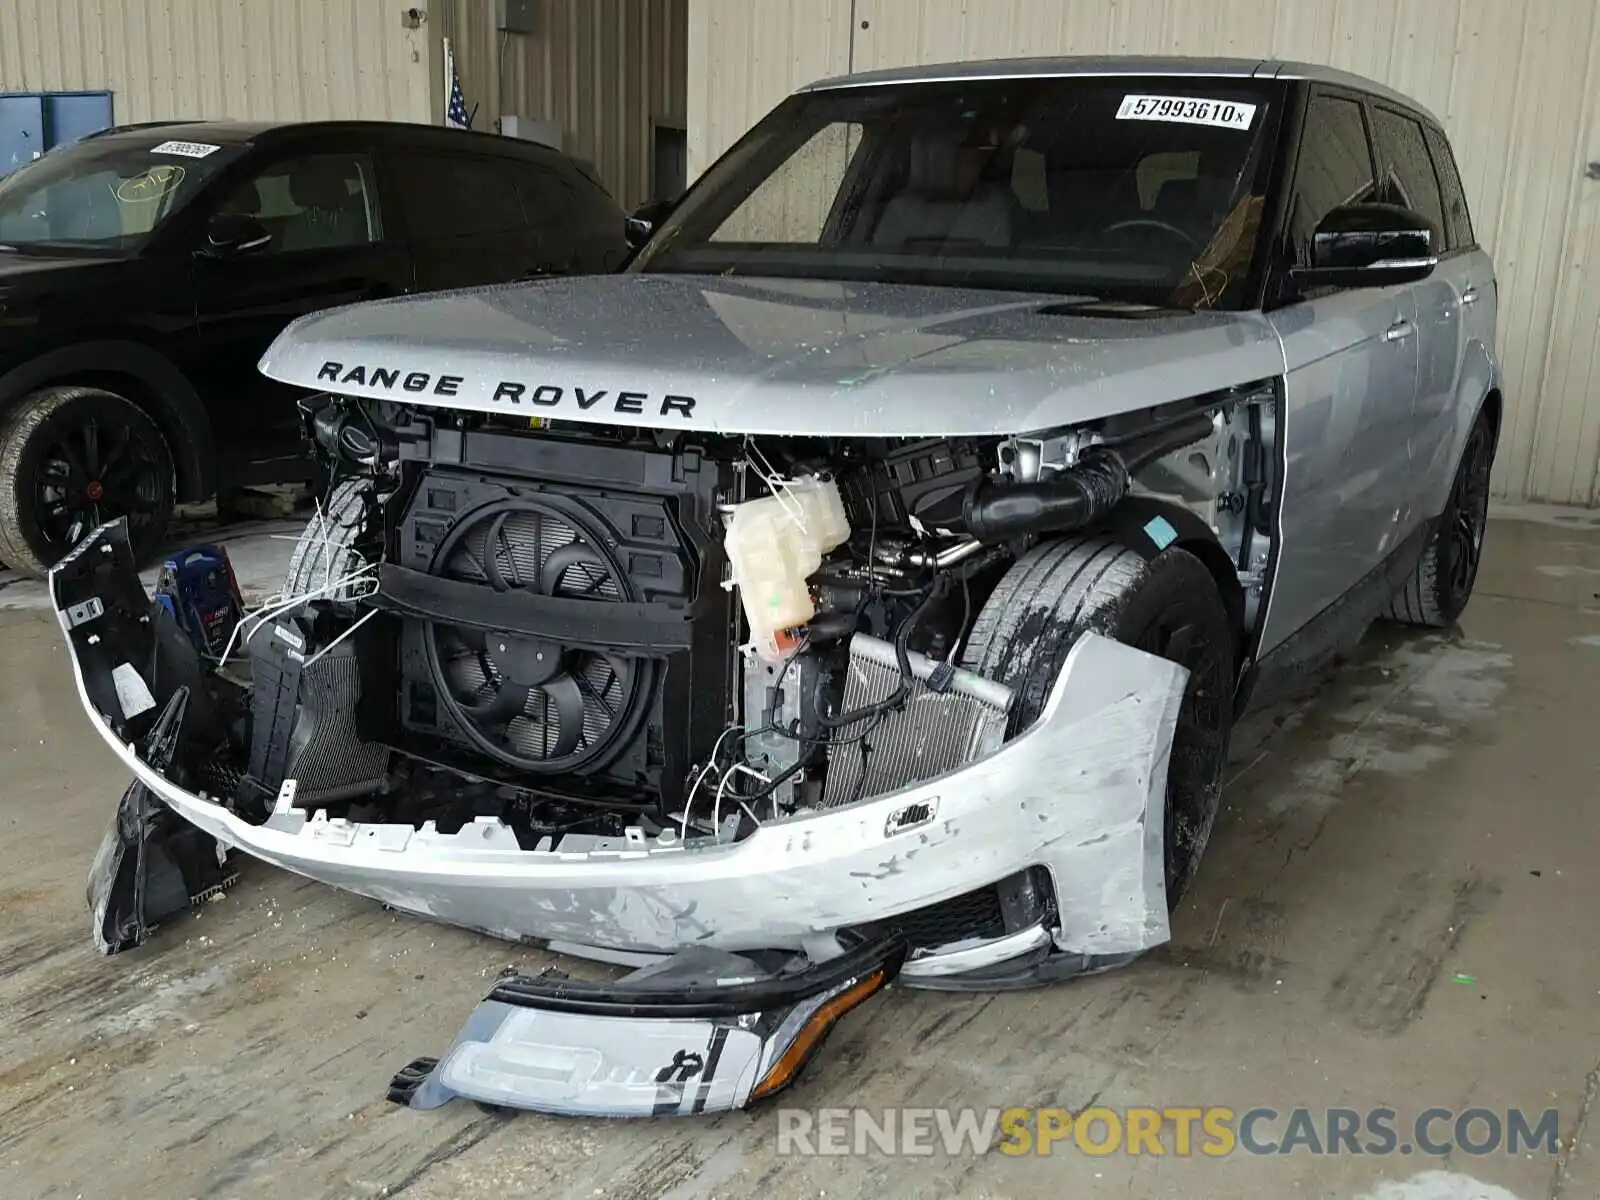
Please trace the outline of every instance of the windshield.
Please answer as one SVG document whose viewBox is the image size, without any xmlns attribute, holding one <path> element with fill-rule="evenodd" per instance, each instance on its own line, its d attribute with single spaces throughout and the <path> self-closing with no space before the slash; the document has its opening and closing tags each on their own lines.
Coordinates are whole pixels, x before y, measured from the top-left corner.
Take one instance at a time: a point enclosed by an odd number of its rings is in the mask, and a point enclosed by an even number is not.
<svg viewBox="0 0 1600 1200">
<path fill-rule="evenodd" d="M 152 233 L 201 190 L 206 179 L 244 148 L 176 141 L 155 136 L 132 143 L 125 137 L 88 140 L 57 149 L 0 180 L 0 245 L 21 250 L 33 247 L 100 252 L 126 252 L 140 249 Z"/>
<path fill-rule="evenodd" d="M 774 110 L 699 182 L 635 261 L 634 270 L 892 281 L 1068 292 L 1192 307 L 1239 307 L 1248 293 L 1257 255 L 1277 86 L 1247 79 L 1091 77 L 987 80 L 848 88 L 796 95 Z"/>
</svg>

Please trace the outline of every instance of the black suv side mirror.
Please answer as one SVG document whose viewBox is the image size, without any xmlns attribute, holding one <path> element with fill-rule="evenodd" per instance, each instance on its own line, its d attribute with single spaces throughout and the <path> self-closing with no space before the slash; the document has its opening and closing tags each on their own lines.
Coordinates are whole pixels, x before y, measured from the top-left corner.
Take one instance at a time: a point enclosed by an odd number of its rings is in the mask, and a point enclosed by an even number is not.
<svg viewBox="0 0 1600 1200">
<path fill-rule="evenodd" d="M 674 202 L 666 200 L 650 200 L 639 206 L 625 221 L 625 237 L 630 249 L 636 250 L 643 246 L 674 206 Z"/>
<path fill-rule="evenodd" d="M 1313 233 L 1310 267 L 1293 269 L 1294 280 L 1302 285 L 1357 287 L 1396 285 L 1426 278 L 1438 263 L 1439 233 L 1426 217 L 1405 207 L 1380 203 L 1355 203 L 1330 210 Z"/>
<path fill-rule="evenodd" d="M 270 245 L 272 238 L 267 228 L 257 218 L 243 214 L 220 213 L 210 219 L 207 229 L 207 241 L 203 252 L 213 257 L 224 258 L 238 257 L 262 251 Z"/>
</svg>

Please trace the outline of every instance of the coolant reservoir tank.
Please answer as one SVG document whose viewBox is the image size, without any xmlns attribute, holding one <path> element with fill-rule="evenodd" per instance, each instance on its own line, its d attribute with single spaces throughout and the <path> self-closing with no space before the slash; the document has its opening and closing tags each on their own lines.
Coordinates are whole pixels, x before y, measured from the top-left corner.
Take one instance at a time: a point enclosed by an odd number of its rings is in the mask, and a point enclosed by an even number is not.
<svg viewBox="0 0 1600 1200">
<path fill-rule="evenodd" d="M 737 587 L 757 655 L 769 662 L 781 660 L 788 648 L 779 644 L 778 633 L 808 623 L 816 611 L 805 581 L 820 567 L 822 556 L 844 542 L 850 531 L 838 485 L 832 480 L 806 478 L 783 484 L 774 494 L 731 507 L 725 538 L 733 584 Z"/>
</svg>

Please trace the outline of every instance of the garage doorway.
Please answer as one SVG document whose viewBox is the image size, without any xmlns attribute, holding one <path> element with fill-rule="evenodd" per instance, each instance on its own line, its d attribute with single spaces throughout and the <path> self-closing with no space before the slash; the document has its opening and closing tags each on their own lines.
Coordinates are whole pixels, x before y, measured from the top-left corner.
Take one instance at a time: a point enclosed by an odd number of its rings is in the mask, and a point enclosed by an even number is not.
<svg viewBox="0 0 1600 1200">
<path fill-rule="evenodd" d="M 651 199 L 676 200 L 687 187 L 687 130 L 684 125 L 658 118 L 652 120 L 651 173 Z"/>
</svg>

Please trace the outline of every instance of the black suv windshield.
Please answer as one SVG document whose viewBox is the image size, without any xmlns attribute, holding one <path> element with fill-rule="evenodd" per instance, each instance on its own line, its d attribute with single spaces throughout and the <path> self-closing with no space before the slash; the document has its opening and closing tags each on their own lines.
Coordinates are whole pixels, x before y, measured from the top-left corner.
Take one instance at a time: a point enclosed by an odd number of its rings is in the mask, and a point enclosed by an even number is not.
<svg viewBox="0 0 1600 1200">
<path fill-rule="evenodd" d="M 88 140 L 56 149 L 0 180 L 0 244 L 13 249 L 43 248 L 118 253 L 136 251 L 167 220 L 202 189 L 206 180 L 245 148 L 177 140 L 154 133 L 135 141 L 124 135 Z"/>
<path fill-rule="evenodd" d="M 1080 293 L 1194 307 L 1239 307 L 1251 286 L 1280 86 L 1244 79 L 1169 76 L 1000 79 L 851 87 L 794 95 L 760 123 L 697 184 L 635 261 L 633 270 L 891 281 Z"/>
</svg>

